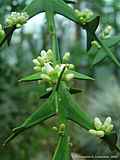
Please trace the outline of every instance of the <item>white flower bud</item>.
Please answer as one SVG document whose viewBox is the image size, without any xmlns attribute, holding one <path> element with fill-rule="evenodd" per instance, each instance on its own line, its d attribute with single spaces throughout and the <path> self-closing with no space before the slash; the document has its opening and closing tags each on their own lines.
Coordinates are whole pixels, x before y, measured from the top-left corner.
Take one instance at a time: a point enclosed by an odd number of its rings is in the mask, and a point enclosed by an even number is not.
<svg viewBox="0 0 120 160">
<path fill-rule="evenodd" d="M 106 134 L 107 133 L 111 133 L 113 129 L 114 125 L 113 127 L 113 124 L 108 125 L 105 129 Z"/>
<path fill-rule="evenodd" d="M 32 60 L 35 65 L 38 66 L 40 65 L 39 61 L 36 59 L 34 59 Z"/>
<path fill-rule="evenodd" d="M 73 73 L 69 73 L 65 75 L 65 80 L 69 81 L 74 78 L 74 74 Z"/>
<path fill-rule="evenodd" d="M 98 136 L 100 138 L 104 137 L 105 134 L 104 131 L 96 131 L 96 136 Z"/>
<path fill-rule="evenodd" d="M 104 120 L 104 125 L 110 125 L 112 121 L 111 117 L 107 117 L 105 121 Z"/>
<path fill-rule="evenodd" d="M 8 27 L 11 27 L 16 26 L 17 28 L 21 27 L 21 25 L 25 24 L 27 21 L 29 17 L 27 13 L 25 12 L 20 13 L 18 12 L 12 12 L 11 15 L 8 16 L 6 20 L 6 23 Z"/>
<path fill-rule="evenodd" d="M 47 62 L 44 66 L 44 68 L 45 72 L 49 74 L 50 73 L 54 71 L 54 68 L 48 63 Z"/>
<path fill-rule="evenodd" d="M 68 52 L 66 52 L 63 57 L 63 62 L 66 62 L 70 60 L 70 53 Z"/>
<path fill-rule="evenodd" d="M 76 67 L 72 64 L 71 65 L 70 63 L 68 68 L 70 69 L 74 69 Z"/>
<path fill-rule="evenodd" d="M 91 134 L 95 136 L 96 136 L 96 130 L 92 129 L 90 129 L 89 132 Z"/>
<path fill-rule="evenodd" d="M 44 50 L 42 50 L 40 54 L 41 54 L 41 57 L 46 57 L 47 56 L 47 52 Z"/>
<path fill-rule="evenodd" d="M 37 59 L 40 63 L 41 64 L 43 64 L 43 58 L 40 56 L 38 56 Z"/>
<path fill-rule="evenodd" d="M 57 132 L 58 130 L 59 129 L 55 126 L 52 127 L 53 131 Z"/>
<path fill-rule="evenodd" d="M 52 91 L 52 87 L 50 87 L 46 89 L 47 92 Z"/>
<path fill-rule="evenodd" d="M 102 125 L 102 123 L 98 117 L 95 117 L 94 121 L 94 125 L 97 130 L 101 129 Z"/>
</svg>

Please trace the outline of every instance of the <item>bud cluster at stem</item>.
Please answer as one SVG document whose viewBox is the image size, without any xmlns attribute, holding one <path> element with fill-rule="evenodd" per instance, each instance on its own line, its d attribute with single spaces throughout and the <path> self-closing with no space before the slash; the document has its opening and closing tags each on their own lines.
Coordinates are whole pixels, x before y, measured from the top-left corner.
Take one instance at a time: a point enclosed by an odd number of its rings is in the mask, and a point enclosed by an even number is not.
<svg viewBox="0 0 120 160">
<path fill-rule="evenodd" d="M 106 39 L 110 37 L 113 29 L 112 26 L 108 25 L 102 32 L 100 35 L 100 36 L 102 39 Z"/>
<path fill-rule="evenodd" d="M 101 47 L 101 46 L 98 42 L 94 40 L 94 41 L 91 42 L 92 47 L 100 49 Z"/>
<path fill-rule="evenodd" d="M 93 16 L 94 15 L 92 11 L 88 9 L 86 9 L 83 11 L 75 10 L 76 14 L 78 17 L 81 24 L 85 25 Z"/>
<path fill-rule="evenodd" d="M 11 27 L 16 26 L 18 28 L 19 28 L 24 24 L 26 23 L 29 18 L 29 15 L 25 12 L 20 12 L 22 13 L 18 12 L 12 12 L 6 19 L 6 25 L 7 27 Z"/>
<path fill-rule="evenodd" d="M 107 117 L 104 122 L 103 124 L 100 119 L 97 117 L 95 117 L 94 121 L 94 125 L 95 129 L 90 129 L 89 132 L 90 133 L 93 135 L 94 135 L 101 138 L 104 137 L 105 134 L 110 134 L 112 132 L 113 128 L 113 124 L 110 122 L 112 122 L 111 117 Z"/>
<path fill-rule="evenodd" d="M 60 64 L 56 64 L 54 59 L 54 55 L 51 49 L 50 48 L 47 52 L 43 50 L 42 52 L 41 50 L 40 56 L 39 56 L 35 59 L 33 59 L 33 62 L 35 66 L 34 65 L 34 70 L 41 73 L 41 77 L 42 81 L 48 82 L 50 84 L 55 84 L 57 83 L 61 73 L 65 67 L 65 69 L 64 72 L 62 76 L 62 80 L 67 81 L 69 81 L 74 78 L 74 74 L 73 74 L 69 71 L 74 68 L 74 65 L 72 64 L 64 63 Z M 63 58 L 63 62 L 65 62 L 69 60 L 70 55 L 71 54 L 67 52 L 67 53 L 64 54 Z"/>
</svg>

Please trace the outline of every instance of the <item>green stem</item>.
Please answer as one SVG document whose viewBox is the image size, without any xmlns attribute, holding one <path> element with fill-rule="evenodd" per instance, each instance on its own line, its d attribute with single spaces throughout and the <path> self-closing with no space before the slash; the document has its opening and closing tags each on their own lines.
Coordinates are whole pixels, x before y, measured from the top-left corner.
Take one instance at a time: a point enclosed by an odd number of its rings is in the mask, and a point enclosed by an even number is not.
<svg viewBox="0 0 120 160">
<path fill-rule="evenodd" d="M 57 37 L 56 32 L 55 22 L 54 17 L 54 13 L 50 11 L 48 11 L 47 10 L 46 15 L 48 26 L 48 31 L 50 35 L 51 44 L 53 53 L 54 53 L 56 61 L 58 62 L 62 61 L 60 59 L 60 55 L 59 50 Z"/>
</svg>

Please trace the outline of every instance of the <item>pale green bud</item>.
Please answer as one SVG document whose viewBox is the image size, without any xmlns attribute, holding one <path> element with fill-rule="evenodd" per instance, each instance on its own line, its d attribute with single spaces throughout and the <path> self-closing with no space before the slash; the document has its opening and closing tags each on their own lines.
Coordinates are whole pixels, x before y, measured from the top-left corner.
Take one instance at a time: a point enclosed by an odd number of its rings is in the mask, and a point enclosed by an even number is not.
<svg viewBox="0 0 120 160">
<path fill-rule="evenodd" d="M 98 136 L 100 138 L 104 137 L 105 134 L 104 131 L 96 131 L 96 136 Z"/>
<path fill-rule="evenodd" d="M 47 54 L 49 58 L 50 56 L 50 59 L 53 55 L 53 53 L 51 49 L 48 49 Z"/>
<path fill-rule="evenodd" d="M 68 52 L 66 52 L 63 57 L 63 62 L 66 62 L 70 60 L 70 53 Z"/>
<path fill-rule="evenodd" d="M 36 59 L 34 59 L 32 60 L 35 65 L 38 66 L 40 65 L 39 61 Z"/>
<path fill-rule="evenodd" d="M 111 117 L 107 117 L 105 121 L 104 120 L 104 125 L 110 125 L 112 121 Z"/>
<path fill-rule="evenodd" d="M 41 67 L 37 66 L 36 65 L 33 69 L 38 72 L 42 71 L 41 70 Z"/>
<path fill-rule="evenodd" d="M 61 125 L 60 123 L 59 130 L 59 134 L 64 135 L 64 131 L 66 126 L 65 125 L 63 122 Z"/>
<path fill-rule="evenodd" d="M 74 78 L 74 74 L 73 73 L 69 73 L 65 75 L 65 80 L 68 81 L 69 81 Z"/>
<path fill-rule="evenodd" d="M 6 20 L 6 23 L 8 27 L 13 27 L 14 25 L 18 28 L 22 26 L 22 25 L 26 23 L 29 18 L 28 14 L 25 12 L 20 13 L 18 12 L 12 12 L 11 15 L 8 16 Z"/>
<path fill-rule="evenodd" d="M 111 124 L 105 128 L 105 132 L 107 133 L 111 133 L 113 129 L 114 125 L 113 127 L 113 124 Z"/>
<path fill-rule="evenodd" d="M 97 48 L 100 49 L 101 47 L 101 45 L 96 41 L 92 41 L 91 44 L 92 46 Z"/>
<path fill-rule="evenodd" d="M 43 58 L 40 56 L 38 56 L 37 59 L 40 63 L 42 66 L 43 62 Z"/>
<path fill-rule="evenodd" d="M 19 28 L 23 25 L 20 24 L 17 24 L 16 27 Z"/>
<path fill-rule="evenodd" d="M 52 127 L 53 131 L 57 132 L 58 130 L 59 129 L 55 126 Z"/>
<path fill-rule="evenodd" d="M 76 67 L 72 64 L 71 65 L 70 63 L 68 68 L 70 69 L 74 69 Z"/>
<path fill-rule="evenodd" d="M 47 92 L 52 91 L 52 87 L 50 87 L 46 89 Z"/>
<path fill-rule="evenodd" d="M 97 130 L 101 129 L 102 125 L 102 124 L 101 120 L 97 117 L 95 117 L 94 121 L 94 125 Z"/>
<path fill-rule="evenodd" d="M 112 26 L 109 25 L 105 28 L 104 33 L 105 35 L 109 35 L 110 33 L 111 31 L 112 33 L 112 28 L 113 30 Z"/>
<path fill-rule="evenodd" d="M 41 74 L 41 78 L 44 80 L 50 81 L 52 79 L 46 74 Z"/>
<path fill-rule="evenodd" d="M 47 56 L 47 52 L 44 50 L 42 50 L 40 54 L 41 54 L 41 57 L 46 57 Z"/>
<path fill-rule="evenodd" d="M 95 136 L 96 136 L 96 130 L 92 129 L 90 129 L 89 132 L 91 134 Z"/>
</svg>

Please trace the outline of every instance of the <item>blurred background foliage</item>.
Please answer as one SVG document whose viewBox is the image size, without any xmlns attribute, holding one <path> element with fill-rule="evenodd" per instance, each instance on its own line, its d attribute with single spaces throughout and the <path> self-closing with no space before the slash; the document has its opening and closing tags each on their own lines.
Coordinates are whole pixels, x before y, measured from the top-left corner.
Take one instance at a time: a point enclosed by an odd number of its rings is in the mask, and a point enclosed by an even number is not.
<svg viewBox="0 0 120 160">
<path fill-rule="evenodd" d="M 31 73 L 33 68 L 32 59 L 38 55 L 42 49 L 46 49 L 50 47 L 50 41 L 48 37 L 46 22 L 44 14 L 40 14 L 33 18 L 21 29 L 19 29 L 14 33 L 10 47 L 5 44 L 0 50 L 0 147 L 7 136 L 11 133 L 11 129 L 15 127 L 36 109 L 44 100 L 40 100 L 39 95 L 39 90 L 43 88 L 36 83 L 23 84 L 19 84 L 18 80 L 25 75 Z M 86 35 L 84 31 L 80 29 L 78 25 L 74 24 L 69 20 L 57 14 L 55 18 L 56 22 L 57 32 L 60 49 L 62 54 L 66 51 L 71 51 L 71 62 L 75 64 L 77 70 L 88 74 L 96 79 L 94 82 L 87 81 L 75 82 L 73 86 L 81 88 L 85 91 L 75 96 L 76 99 L 84 110 L 89 113 L 91 117 L 97 116 L 103 118 L 107 116 L 111 116 L 116 129 L 119 135 L 120 131 L 120 123 L 119 119 L 120 115 L 120 82 L 119 84 L 120 76 L 120 70 L 110 59 L 106 58 L 102 64 L 99 64 L 91 68 L 86 51 Z M 27 160 L 50 159 L 56 143 L 56 139 L 54 134 L 51 129 L 53 125 L 53 120 L 46 122 L 27 131 L 23 134 L 19 136 L 14 140 L 5 148 L 0 150 L 0 160 Z M 120 34 L 120 0 L 98 0 L 100 1 L 92 0 L 76 0 L 75 8 L 82 9 L 87 8 L 91 9 L 96 13 L 101 15 L 101 20 L 98 32 L 108 25 L 112 25 L 113 29 L 113 34 L 116 35 Z M 72 145 L 71 149 L 75 156 L 80 155 L 114 155 L 105 144 L 102 143 L 79 127 L 70 124 Z M 4 24 L 5 17 L 12 11 L 22 10 L 31 0 L 0 0 L 0 23 Z M 120 56 L 119 45 L 113 49 L 114 53 L 120 61 Z M 118 142 L 120 146 L 120 140 Z"/>
</svg>

